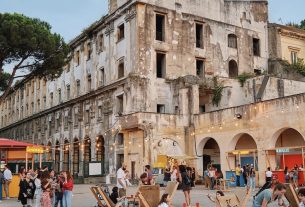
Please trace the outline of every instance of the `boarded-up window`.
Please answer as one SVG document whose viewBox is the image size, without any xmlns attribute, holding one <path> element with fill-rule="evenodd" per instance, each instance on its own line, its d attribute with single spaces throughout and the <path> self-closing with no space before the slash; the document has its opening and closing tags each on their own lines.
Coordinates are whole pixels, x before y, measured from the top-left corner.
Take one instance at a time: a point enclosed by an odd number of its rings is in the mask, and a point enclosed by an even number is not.
<svg viewBox="0 0 305 207">
<path fill-rule="evenodd" d="M 229 34 L 228 37 L 228 47 L 233 48 L 237 48 L 237 36 L 234 34 Z"/>
</svg>

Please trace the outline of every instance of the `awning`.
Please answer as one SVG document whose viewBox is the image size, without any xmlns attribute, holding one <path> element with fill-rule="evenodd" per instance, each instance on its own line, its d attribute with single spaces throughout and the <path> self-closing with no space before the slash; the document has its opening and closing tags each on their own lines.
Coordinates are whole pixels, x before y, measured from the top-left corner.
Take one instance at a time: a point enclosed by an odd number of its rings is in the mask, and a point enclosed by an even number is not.
<svg viewBox="0 0 305 207">
<path fill-rule="evenodd" d="M 194 156 L 184 155 L 186 154 L 182 155 L 166 155 L 169 157 L 179 160 L 189 160 L 198 159 L 198 158 Z"/>
<path fill-rule="evenodd" d="M 0 138 L 0 148 L 15 148 L 13 147 L 20 148 L 26 148 L 28 146 L 37 146 L 37 145 L 29 143 L 17 141 L 15 140 L 3 138 Z"/>
</svg>

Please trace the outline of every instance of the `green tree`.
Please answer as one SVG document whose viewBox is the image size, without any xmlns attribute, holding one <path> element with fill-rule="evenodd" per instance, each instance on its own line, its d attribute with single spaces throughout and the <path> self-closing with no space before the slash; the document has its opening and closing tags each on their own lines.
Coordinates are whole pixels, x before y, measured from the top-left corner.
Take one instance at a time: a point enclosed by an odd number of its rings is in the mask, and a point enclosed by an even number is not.
<svg viewBox="0 0 305 207">
<path fill-rule="evenodd" d="M 58 34 L 51 32 L 51 26 L 47 23 L 36 18 L 27 17 L 21 14 L 0 13 L 0 87 L 0 91 L 2 90 L 3 94 L 0 100 L 6 97 L 12 86 L 14 79 L 28 76 L 30 74 L 37 77 L 52 79 L 60 76 L 63 67 L 66 63 L 69 50 L 69 46 L 64 41 L 62 37 Z M 11 64 L 13 67 L 11 74 L 4 73 L 3 66 Z M 19 75 L 18 70 L 22 70 L 24 75 Z"/>
</svg>

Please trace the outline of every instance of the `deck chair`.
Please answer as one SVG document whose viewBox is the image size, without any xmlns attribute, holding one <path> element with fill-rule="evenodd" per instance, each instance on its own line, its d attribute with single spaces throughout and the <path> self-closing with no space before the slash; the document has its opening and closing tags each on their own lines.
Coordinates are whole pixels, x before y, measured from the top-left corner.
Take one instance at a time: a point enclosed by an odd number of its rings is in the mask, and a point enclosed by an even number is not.
<svg viewBox="0 0 305 207">
<path fill-rule="evenodd" d="M 171 199 L 172 198 L 173 198 L 177 190 L 179 183 L 175 181 L 169 181 L 167 184 L 167 185 L 165 189 L 164 193 L 167 193 Z"/>
<path fill-rule="evenodd" d="M 140 191 L 137 192 L 137 197 L 139 198 L 141 205 L 141 207 L 151 207 L 147 201 Z"/>
<path fill-rule="evenodd" d="M 290 206 L 297 206 L 299 205 L 299 201 L 298 198 L 297 193 L 293 185 L 288 183 L 285 184 L 286 187 L 286 191 L 285 196 L 286 198 L 289 202 Z"/>
<path fill-rule="evenodd" d="M 144 186 L 139 186 L 138 191 L 142 196 L 145 200 L 147 204 L 151 207 L 157 207 L 160 200 L 160 186 L 158 185 L 142 185 Z M 140 199 L 140 205 L 146 207 L 144 201 L 143 203 Z"/>
<path fill-rule="evenodd" d="M 90 188 L 95 197 L 97 201 L 99 206 L 104 207 L 117 207 L 119 206 L 119 202 L 118 204 L 114 204 L 112 201 L 104 191 L 101 187 L 95 186 Z"/>
<path fill-rule="evenodd" d="M 223 207 L 240 207 L 240 202 L 238 198 L 235 194 L 228 194 L 230 195 L 221 196 L 217 197 L 216 202 L 218 206 Z"/>
</svg>

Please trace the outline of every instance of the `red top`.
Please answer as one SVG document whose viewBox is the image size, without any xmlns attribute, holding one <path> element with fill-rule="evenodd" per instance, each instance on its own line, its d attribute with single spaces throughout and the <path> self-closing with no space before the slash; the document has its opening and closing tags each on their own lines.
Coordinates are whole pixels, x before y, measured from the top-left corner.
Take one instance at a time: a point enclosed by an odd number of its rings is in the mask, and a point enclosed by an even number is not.
<svg viewBox="0 0 305 207">
<path fill-rule="evenodd" d="M 66 182 L 63 183 L 63 191 L 67 190 L 72 191 L 73 189 L 73 179 L 72 178 Z"/>
</svg>

